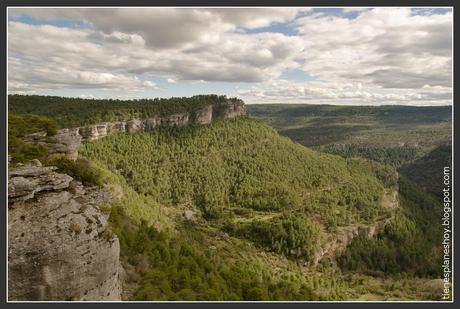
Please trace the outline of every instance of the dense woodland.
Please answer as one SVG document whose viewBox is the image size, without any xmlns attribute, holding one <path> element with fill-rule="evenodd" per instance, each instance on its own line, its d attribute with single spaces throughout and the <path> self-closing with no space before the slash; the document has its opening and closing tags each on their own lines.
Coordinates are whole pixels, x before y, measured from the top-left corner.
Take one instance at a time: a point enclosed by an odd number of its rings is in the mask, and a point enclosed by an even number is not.
<svg viewBox="0 0 460 309">
<path fill-rule="evenodd" d="M 189 97 L 143 99 L 129 100 L 107 99 L 90 99 L 59 97 L 55 96 L 22 95 L 8 95 L 8 109 L 9 113 L 20 114 L 27 114 L 31 113 L 50 117 L 54 119 L 60 127 L 74 127 L 96 123 L 126 120 L 134 118 L 146 118 L 156 116 L 162 116 L 193 111 L 202 107 L 213 104 L 218 106 L 228 100 L 226 96 L 210 95 L 200 95 Z M 230 98 L 230 100 L 236 100 L 236 98 Z"/>
<path fill-rule="evenodd" d="M 452 144 L 444 144 L 434 149 L 430 152 L 422 157 L 402 167 L 401 172 L 420 186 L 427 192 L 431 193 L 441 199 L 443 198 L 442 190 L 444 189 L 443 178 L 444 167 L 451 167 L 452 155 Z"/>
<path fill-rule="evenodd" d="M 439 243 L 442 238 L 442 228 L 440 224 L 434 224 L 433 219 L 438 217 L 442 211 L 441 202 L 431 195 L 424 192 L 413 182 L 403 177 L 400 181 L 400 206 L 393 221 L 385 227 L 384 231 L 372 239 L 362 238 L 355 239 L 343 256 L 339 257 L 339 262 L 343 269 L 356 271 L 379 272 L 387 274 L 408 273 L 422 277 L 441 277 L 442 250 L 433 250 Z"/>
<path fill-rule="evenodd" d="M 315 152 L 293 143 L 288 139 L 279 137 L 274 130 L 253 120 L 241 118 L 236 120 L 218 121 L 209 126 L 190 126 L 178 129 L 163 128 L 153 132 L 112 136 L 84 144 L 79 152 L 83 157 L 104 163 L 107 167 L 123 176 L 132 188 L 139 193 L 151 196 L 163 205 L 190 205 L 198 207 L 206 219 L 228 219 L 242 208 L 275 213 L 299 211 L 309 213 L 319 213 L 328 228 L 341 224 L 345 216 L 350 222 L 362 222 L 371 221 L 383 212 L 380 201 L 384 188 L 383 182 L 376 178 L 376 174 L 385 172 L 385 168 L 362 160 L 351 159 L 347 161 L 338 157 Z"/>
<path fill-rule="evenodd" d="M 33 145 L 24 141 L 24 136 L 31 133 L 44 132 L 49 136 L 56 134 L 58 126 L 54 120 L 48 117 L 30 114 L 22 115 L 9 114 L 8 119 L 8 154 L 12 162 L 12 163 L 25 162 L 34 159 L 39 159 L 43 160 L 47 153 L 47 151 L 42 145 Z"/>
<path fill-rule="evenodd" d="M 249 264 L 238 260 L 230 263 L 227 259 L 207 248 L 195 238 L 190 239 L 187 235 L 172 238 L 167 233 L 159 231 L 142 220 L 137 226 L 131 223 L 121 207 L 112 209 L 110 218 L 113 229 L 119 238 L 123 255 L 129 260 L 128 272 L 137 273 L 141 277 L 139 286 L 132 297 L 136 300 L 281 300 L 314 300 L 318 299 L 308 281 L 299 276 L 291 276 L 284 278 L 279 278 L 269 269 L 265 269 L 256 263 Z M 199 235 L 199 232 L 182 226 L 182 230 Z"/>
<path fill-rule="evenodd" d="M 281 135 L 286 135 L 303 144 L 325 152 L 336 154 L 346 158 L 355 157 L 363 157 L 397 168 L 402 176 L 399 181 L 400 205 L 394 220 L 376 237 L 369 239 L 361 237 L 354 240 L 348 249 L 339 259 L 341 267 L 348 270 L 390 274 L 407 273 L 418 276 L 440 276 L 440 255 L 433 250 L 441 238 L 441 229 L 432 222 L 441 212 L 441 204 L 439 200 L 442 188 L 443 167 L 451 165 L 451 143 L 452 107 L 415 107 L 399 106 L 365 107 L 297 105 L 275 105 L 254 105 L 248 107 L 249 113 L 253 116 L 276 127 Z"/>
</svg>

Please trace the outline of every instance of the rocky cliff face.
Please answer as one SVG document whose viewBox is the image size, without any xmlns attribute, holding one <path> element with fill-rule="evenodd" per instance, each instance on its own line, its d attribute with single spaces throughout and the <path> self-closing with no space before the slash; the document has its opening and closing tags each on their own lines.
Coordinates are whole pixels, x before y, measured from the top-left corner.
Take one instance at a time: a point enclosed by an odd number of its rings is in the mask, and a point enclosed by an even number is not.
<svg viewBox="0 0 460 309">
<path fill-rule="evenodd" d="M 121 289 L 119 275 L 120 264 L 119 259 L 119 243 L 117 237 L 112 234 L 108 228 L 108 215 L 102 211 L 111 204 L 113 198 L 110 192 L 102 189 L 85 187 L 80 183 L 73 180 L 70 176 L 56 172 L 54 167 L 43 167 L 36 161 L 31 165 L 9 169 L 8 196 L 8 294 L 10 300 L 121 300 Z"/>
<path fill-rule="evenodd" d="M 25 136 L 25 141 L 28 142 L 43 145 L 48 151 L 49 160 L 50 159 L 63 156 L 67 158 L 72 160 L 76 160 L 78 155 L 78 149 L 82 140 L 82 136 L 79 131 L 79 128 L 68 128 L 59 130 L 57 134 L 53 136 L 46 136 L 46 133 L 42 132 L 32 134 Z"/>
<path fill-rule="evenodd" d="M 155 117 L 144 119 L 133 119 L 125 121 L 103 123 L 74 128 L 67 128 L 59 130 L 57 135 L 48 137 L 45 133 L 37 133 L 26 136 L 26 141 L 33 143 L 40 144 L 46 147 L 49 153 L 49 158 L 60 157 L 65 157 L 72 160 L 76 160 L 78 153 L 78 149 L 82 141 L 99 139 L 109 135 L 123 133 L 133 133 L 152 130 L 158 127 L 179 127 L 192 124 L 202 125 L 211 123 L 213 119 L 222 118 L 234 118 L 238 116 L 246 115 L 246 109 L 243 101 L 239 100 L 228 100 L 228 103 L 219 106 L 209 105 L 189 113 L 174 114 L 162 117 Z"/>
</svg>

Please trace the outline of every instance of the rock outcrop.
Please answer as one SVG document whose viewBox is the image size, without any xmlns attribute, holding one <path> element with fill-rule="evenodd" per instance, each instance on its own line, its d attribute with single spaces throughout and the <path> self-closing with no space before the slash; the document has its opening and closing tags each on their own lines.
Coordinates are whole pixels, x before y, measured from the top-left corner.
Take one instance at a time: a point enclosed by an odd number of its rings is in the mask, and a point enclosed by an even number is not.
<svg viewBox="0 0 460 309">
<path fill-rule="evenodd" d="M 315 256 L 312 262 L 312 266 L 316 266 L 322 259 L 327 257 L 334 261 L 335 257 L 346 249 L 349 244 L 357 237 L 371 238 L 375 236 L 383 230 L 387 224 L 394 220 L 396 210 L 399 206 L 399 200 L 398 187 L 386 191 L 382 200 L 382 206 L 389 211 L 387 216 L 370 224 L 356 224 L 343 227 L 339 227 L 337 232 L 331 235 L 330 239 L 323 244 Z"/>
<path fill-rule="evenodd" d="M 60 129 L 55 136 L 48 136 L 43 132 L 28 135 L 25 139 L 28 142 L 42 145 L 48 149 L 49 156 L 48 159 L 58 157 L 65 157 L 74 161 L 78 156 L 78 149 L 82 141 L 93 140 L 105 137 L 109 135 L 123 133 L 134 133 L 144 131 L 149 131 L 159 127 L 180 127 L 193 124 L 198 125 L 203 125 L 211 123 L 213 119 L 225 118 L 234 118 L 238 116 L 246 115 L 246 109 L 243 101 L 229 99 L 225 104 L 213 105 L 212 104 L 188 113 L 173 114 L 161 117 L 159 116 L 143 119 L 132 119 L 124 121 L 102 123 L 80 127 Z"/>
<path fill-rule="evenodd" d="M 78 149 L 80 145 L 83 138 L 79 131 L 81 128 L 66 128 L 58 131 L 57 135 L 51 136 L 46 136 L 46 132 L 41 132 L 32 134 L 25 136 L 25 141 L 30 143 L 39 144 L 45 147 L 48 151 L 48 158 L 51 159 L 57 157 L 65 157 L 72 160 L 76 160 L 78 155 Z"/>
<path fill-rule="evenodd" d="M 223 118 L 234 118 L 241 115 L 245 115 L 246 113 L 246 111 L 245 106 L 243 101 L 239 100 L 240 101 L 236 101 L 231 104 L 227 105 L 223 110 Z"/>
<path fill-rule="evenodd" d="M 8 197 L 8 294 L 10 300 L 121 300 L 121 289 L 119 275 L 119 243 L 117 237 L 112 234 L 108 228 L 108 215 L 103 211 L 111 204 L 113 197 L 111 192 L 93 187 L 85 187 L 65 174 L 57 173 L 53 167 L 43 167 L 37 164 L 25 166 L 9 170 Z"/>
<path fill-rule="evenodd" d="M 36 193 L 39 193 L 43 191 L 56 191 L 68 188 L 71 181 L 72 181 L 72 177 L 54 172 L 55 167 L 27 166 L 19 168 L 9 171 L 8 196 L 9 203 L 13 203 L 21 201 L 26 201 L 34 198 Z"/>
</svg>

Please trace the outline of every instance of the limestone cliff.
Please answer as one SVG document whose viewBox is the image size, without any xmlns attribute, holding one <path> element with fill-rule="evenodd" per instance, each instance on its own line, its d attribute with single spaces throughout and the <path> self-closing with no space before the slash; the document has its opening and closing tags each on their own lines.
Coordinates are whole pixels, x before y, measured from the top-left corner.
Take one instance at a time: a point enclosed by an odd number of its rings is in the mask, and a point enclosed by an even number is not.
<svg viewBox="0 0 460 309">
<path fill-rule="evenodd" d="M 65 157 L 72 160 L 76 160 L 78 153 L 78 149 L 82 141 L 95 140 L 112 134 L 127 133 L 132 133 L 152 130 L 158 127 L 179 127 L 192 124 L 199 125 L 203 125 L 211 123 L 213 119 L 226 119 L 246 115 L 246 109 L 243 100 L 233 100 L 229 99 L 225 104 L 213 105 L 212 104 L 191 112 L 185 113 L 173 114 L 165 116 L 157 116 L 144 119 L 132 119 L 124 121 L 100 123 L 81 127 L 60 129 L 55 136 L 48 136 L 44 133 L 36 133 L 28 135 L 25 139 L 29 142 L 44 145 L 48 150 L 49 158 L 60 157 Z"/>
<path fill-rule="evenodd" d="M 120 300 L 121 289 L 119 277 L 119 243 L 117 237 L 112 234 L 108 228 L 108 216 L 103 210 L 111 204 L 113 198 L 111 193 L 103 189 L 84 186 L 67 175 L 56 172 L 54 167 L 43 167 L 36 159 L 33 164 L 9 169 L 8 196 L 8 293 L 10 300 Z"/>
</svg>

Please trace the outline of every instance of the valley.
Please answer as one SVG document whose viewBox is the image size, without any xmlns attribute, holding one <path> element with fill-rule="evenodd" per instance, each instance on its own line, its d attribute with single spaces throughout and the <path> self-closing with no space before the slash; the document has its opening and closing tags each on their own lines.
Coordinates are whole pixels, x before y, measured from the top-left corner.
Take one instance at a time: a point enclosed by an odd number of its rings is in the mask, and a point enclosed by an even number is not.
<svg viewBox="0 0 460 309">
<path fill-rule="evenodd" d="M 122 102 L 31 96 L 10 96 L 10 144 L 11 165 L 17 168 L 35 158 L 89 187 L 112 191 L 113 201 L 102 208 L 107 215 L 110 229 L 120 245 L 122 300 L 439 300 L 441 252 L 435 250 L 443 231 L 433 220 L 441 210 L 441 202 L 427 179 L 436 174 L 435 169 L 450 159 L 446 148 L 450 141 L 450 111 L 446 108 L 357 107 L 272 105 L 234 105 L 235 99 L 213 96 Z M 53 138 L 70 132 L 69 128 L 77 128 L 79 143 L 75 155 L 67 156 L 67 147 L 57 156 L 49 156 Z M 29 135 L 41 131 L 47 143 L 31 142 Z M 183 124 L 157 119 L 171 119 L 172 114 L 191 121 Z M 112 123 L 124 123 L 122 131 L 111 133 Z M 68 100 L 78 109 L 62 109 Z M 138 118 L 138 130 L 127 124 Z M 147 127 L 148 119 L 156 119 L 154 127 Z M 202 116 L 210 121 L 194 121 Z M 29 118 L 32 110 L 37 116 Z M 204 109 L 212 116 L 204 116 Z"/>
</svg>

